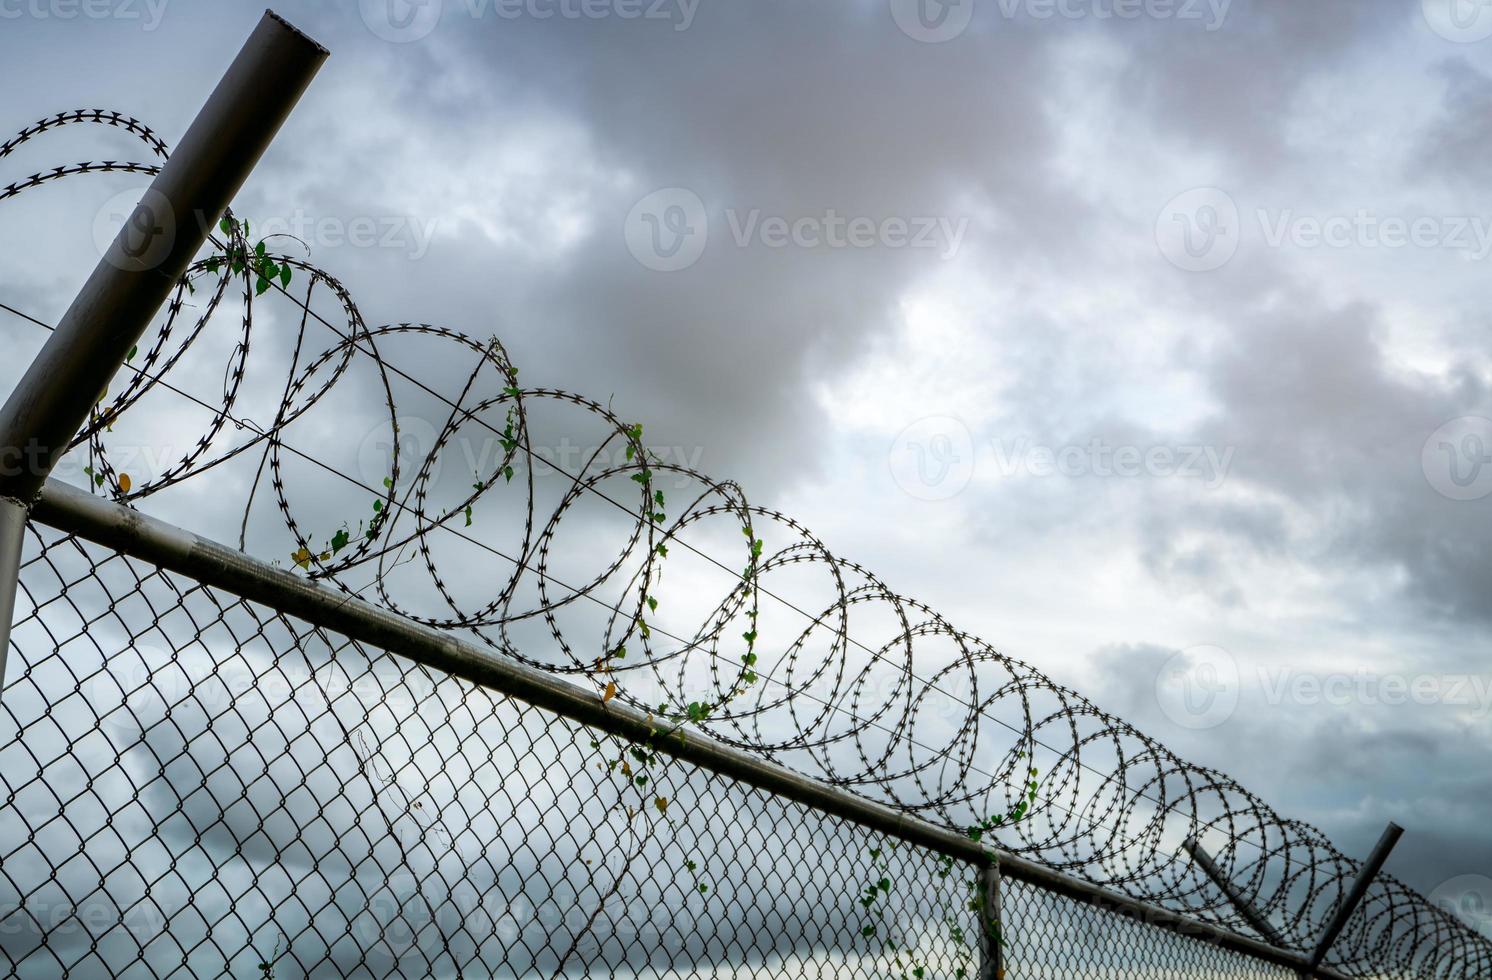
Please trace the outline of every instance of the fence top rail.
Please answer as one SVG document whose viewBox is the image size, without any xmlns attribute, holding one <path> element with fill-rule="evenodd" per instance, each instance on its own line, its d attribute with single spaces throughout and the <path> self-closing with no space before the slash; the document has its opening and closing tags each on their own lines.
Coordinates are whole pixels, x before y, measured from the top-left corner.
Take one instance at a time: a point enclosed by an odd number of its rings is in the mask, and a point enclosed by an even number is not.
<svg viewBox="0 0 1492 980">
<path fill-rule="evenodd" d="M 1311 968 L 1309 957 L 1106 889 L 796 772 L 691 730 L 661 731 L 655 718 L 627 705 L 605 702 L 596 694 L 560 678 L 254 558 L 242 552 L 56 480 L 48 480 L 31 516 L 41 523 L 353 639 L 398 654 L 423 665 L 624 738 L 647 741 L 673 757 L 934 852 L 977 865 L 996 864 L 1004 875 L 1120 915 L 1309 975 L 1336 980 L 1348 980 L 1347 975 L 1325 966 Z"/>
</svg>

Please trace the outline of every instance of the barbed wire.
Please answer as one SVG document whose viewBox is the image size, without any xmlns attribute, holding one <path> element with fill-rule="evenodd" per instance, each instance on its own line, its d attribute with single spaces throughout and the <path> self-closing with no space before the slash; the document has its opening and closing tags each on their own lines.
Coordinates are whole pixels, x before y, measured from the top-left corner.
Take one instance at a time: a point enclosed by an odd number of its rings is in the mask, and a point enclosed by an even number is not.
<svg viewBox="0 0 1492 980">
<path fill-rule="evenodd" d="M 1188 763 L 1162 744 L 1038 671 L 959 629 L 922 601 L 898 594 L 867 568 L 836 555 L 800 521 L 750 502 L 742 486 L 651 455 L 639 427 L 593 399 L 560 388 L 523 386 L 503 344 L 422 322 L 368 327 L 348 289 L 305 257 L 272 255 L 291 278 L 266 285 L 220 256 L 254 250 L 244 227 L 233 221 L 211 242 L 215 253 L 192 264 L 117 394 L 106 394 L 71 448 L 86 455 L 92 490 L 130 505 L 243 457 L 259 456 L 239 527 L 242 548 L 265 471 L 270 494 L 306 575 L 348 592 L 373 591 L 381 605 L 430 626 L 462 632 L 523 663 L 615 684 L 615 697 L 640 708 L 689 719 L 716 738 L 960 832 L 1018 804 L 1039 748 L 1043 753 L 1036 805 L 994 831 L 1002 847 L 1133 897 L 1246 930 L 1237 914 L 1178 847 L 1185 836 L 1196 836 L 1294 949 L 1310 949 L 1359 868 L 1315 827 L 1285 818 L 1222 772 Z M 287 442 L 286 433 L 356 373 L 369 371 L 393 441 L 371 517 L 319 541 L 308 508 L 293 501 L 285 464 L 290 456 L 336 470 Z M 1492 974 L 1492 943 L 1390 875 L 1381 875 L 1328 961 L 1349 972 L 1442 977 Z M 154 389 L 173 371 L 200 375 L 199 349 L 234 285 L 241 284 L 239 327 L 223 368 L 222 406 L 192 397 L 212 415 L 186 452 L 158 472 L 131 478 L 110 459 L 114 427 Z M 258 301 L 287 301 L 300 320 L 294 339 L 275 338 L 291 362 L 271 422 L 253 423 L 235 408 L 244 400 Z M 462 531 L 477 506 L 501 512 L 516 532 L 507 576 L 476 591 L 469 580 L 449 581 L 463 565 L 435 547 L 434 531 Z M 591 498 L 630 518 L 621 546 L 557 594 L 552 564 L 578 550 L 561 542 L 562 522 L 589 523 L 581 503 Z M 662 586 L 670 545 L 702 558 L 732 576 L 692 629 L 664 629 L 657 608 L 689 607 L 694 596 Z M 536 450 L 530 415 L 548 406 L 577 411 L 605 435 L 576 474 Z M 503 450 L 463 493 L 438 506 L 440 459 L 468 424 L 497 435 Z M 47 133 L 80 123 L 109 126 L 137 139 L 162 161 L 169 149 L 145 124 L 115 111 L 77 110 L 46 117 L 0 145 L 0 160 Z M 443 406 L 433 445 L 419 458 L 404 459 L 396 381 L 408 382 Z M 408 337 L 428 346 L 430 363 L 471 365 L 452 395 L 422 383 L 379 351 Z M 104 159 L 45 169 L 0 188 L 0 201 L 85 172 L 154 175 L 157 165 Z M 760 594 L 802 615 L 807 625 L 780 637 L 771 664 L 755 662 Z M 741 532 L 743 573 L 682 537 L 720 529 Z M 557 502 L 542 501 L 534 475 L 545 467 L 569 480 Z M 582 598 L 606 610 L 599 636 L 571 621 Z M 540 623 L 558 655 L 542 658 L 516 633 Z M 408 568 L 422 567 L 433 602 L 406 600 Z M 332 330 L 335 341 L 317 352 L 308 332 L 313 320 Z M 686 505 L 664 504 L 663 480 L 688 488 Z M 314 308 L 323 294 L 336 309 L 337 326 Z M 869 627 L 882 631 L 878 643 L 854 638 Z M 206 305 L 191 306 L 202 286 Z"/>
</svg>

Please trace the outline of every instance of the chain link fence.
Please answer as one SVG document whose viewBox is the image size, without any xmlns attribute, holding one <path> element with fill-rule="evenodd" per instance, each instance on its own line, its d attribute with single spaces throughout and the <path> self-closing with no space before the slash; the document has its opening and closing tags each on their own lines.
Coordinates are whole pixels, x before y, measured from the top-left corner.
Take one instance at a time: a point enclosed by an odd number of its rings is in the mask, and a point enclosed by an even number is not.
<svg viewBox="0 0 1492 980">
<path fill-rule="evenodd" d="M 986 949 L 978 868 L 950 849 L 919 846 L 657 750 L 657 746 L 575 721 L 37 522 L 29 527 L 12 648 L 12 680 L 0 705 L 6 729 L 0 767 L 0 945 L 6 977 L 887 977 L 1136 978 L 1285 977 L 1294 971 L 1219 945 L 1204 924 L 1190 931 L 1156 908 L 1158 919 L 1005 876 L 999 898 L 1002 974 Z"/>
<path fill-rule="evenodd" d="M 11 977 L 677 976 L 681 977 L 976 976 L 979 955 L 966 866 L 663 755 L 646 761 L 636 745 L 104 549 L 33 525 L 12 649 L 19 666 L 1 704 L 4 721 L 0 946 Z"/>
<path fill-rule="evenodd" d="M 80 423 L 49 417 L 47 446 L 83 464 L 89 493 L 50 483 L 30 512 L 0 723 L 0 962 L 7 977 L 897 977 L 1264 977 L 1309 972 L 1325 978 L 1492 977 L 1492 945 L 1411 889 L 1337 849 L 1321 831 L 1280 814 L 1225 774 L 1200 766 L 838 555 L 793 517 L 749 502 L 742 487 L 661 457 L 642 442 L 644 426 L 577 392 L 526 385 L 502 344 L 422 322 L 368 326 L 346 286 L 301 257 L 271 253 L 230 210 L 180 266 L 161 321 L 118 358 L 0 300 L 1 308 L 65 339 L 61 364 L 120 375 L 101 399 L 40 361 L 27 375 L 32 396 L 68 390 Z M 141 122 L 115 111 L 75 110 L 40 119 L 0 145 L 0 160 L 67 127 L 104 130 L 144 144 L 151 162 L 99 161 L 43 168 L 0 187 L 0 202 L 87 173 L 161 174 L 168 146 Z M 213 493 L 246 487 L 238 548 L 279 556 L 294 574 L 158 523 L 131 509 L 206 473 Z M 209 414 L 158 467 L 125 466 L 131 450 L 157 445 L 150 420 L 187 405 Z M 391 452 L 349 459 L 340 425 L 371 410 Z M 23 481 L 0 500 L 0 552 L 15 540 L 36 487 Z M 428 385 L 405 365 L 469 365 L 454 395 Z M 270 116 L 262 83 L 229 93 L 255 112 L 208 113 L 234 123 Z M 442 460 L 485 445 L 470 479 L 437 479 Z M 595 437 L 583 459 L 556 464 L 550 450 L 583 431 Z M 1188 836 L 1211 848 L 1220 874 L 1210 877 L 1184 849 Z M 262 35 L 305 49 L 305 37 L 270 15 Z M 263 346 L 254 330 L 265 322 L 299 323 Z M 192 379 L 222 376 L 221 393 L 195 394 Z M 291 318 L 253 314 L 258 296 Z M 1326 924 L 1352 909 L 1339 942 Z M 1308 968 L 1319 943 L 1328 967 Z"/>
</svg>

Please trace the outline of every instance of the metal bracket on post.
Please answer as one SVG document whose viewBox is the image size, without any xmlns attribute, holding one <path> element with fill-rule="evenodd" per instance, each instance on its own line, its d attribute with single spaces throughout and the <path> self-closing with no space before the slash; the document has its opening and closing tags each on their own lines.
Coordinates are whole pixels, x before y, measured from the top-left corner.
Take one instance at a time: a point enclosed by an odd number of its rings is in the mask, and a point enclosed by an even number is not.
<svg viewBox="0 0 1492 980">
<path fill-rule="evenodd" d="M 1321 965 L 1326 955 L 1358 906 L 1403 832 L 1403 828 L 1394 823 L 1390 822 L 1359 872 L 1348 893 L 1338 905 L 1309 962 L 1312 970 Z"/>
<path fill-rule="evenodd" d="M 326 50 L 273 12 L 266 12 L 19 383 L 0 412 L 0 662 L 8 648 L 25 516 L 58 459 L 87 420 L 98 398 L 171 293 L 328 55 Z"/>
<path fill-rule="evenodd" d="M 1001 876 L 998 863 L 992 859 L 979 873 L 978 882 L 981 911 L 979 926 L 981 938 L 980 946 L 981 954 L 980 980 L 1004 980 L 1004 925 L 1001 910 Z"/>
<path fill-rule="evenodd" d="M 1280 935 L 1267 920 L 1222 872 L 1213 859 L 1194 838 L 1190 837 L 1183 842 L 1183 847 L 1208 877 L 1224 894 L 1240 914 L 1257 933 L 1274 947 L 1285 948 Z"/>
</svg>

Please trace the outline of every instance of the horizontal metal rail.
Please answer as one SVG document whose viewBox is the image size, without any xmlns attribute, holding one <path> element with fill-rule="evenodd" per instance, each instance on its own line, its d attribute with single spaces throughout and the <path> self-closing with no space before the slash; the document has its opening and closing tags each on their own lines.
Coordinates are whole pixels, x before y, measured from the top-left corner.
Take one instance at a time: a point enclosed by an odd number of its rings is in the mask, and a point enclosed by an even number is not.
<svg viewBox="0 0 1492 980">
<path fill-rule="evenodd" d="M 637 709 L 603 701 L 598 695 L 544 671 L 507 658 L 156 519 L 55 480 L 48 480 L 31 516 L 39 522 L 313 624 L 579 722 L 631 740 L 644 741 L 658 734 L 655 719 Z M 1310 966 L 1309 957 L 1088 883 L 892 808 L 848 793 L 692 731 L 653 741 L 654 747 L 676 758 L 881 833 L 982 868 L 996 862 L 1004 876 L 1122 916 L 1312 976 L 1336 980 L 1351 980 L 1334 969 Z"/>
</svg>

